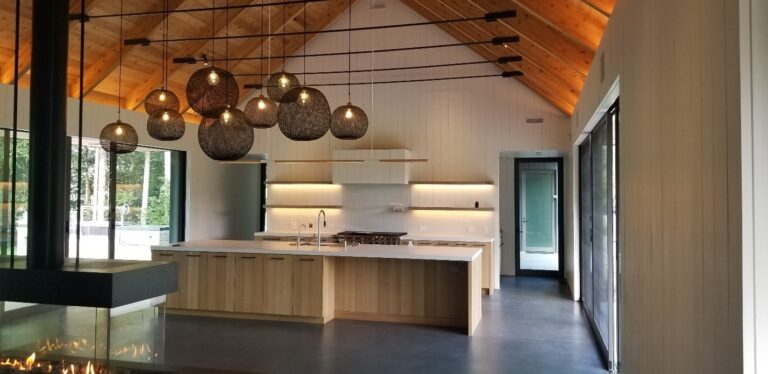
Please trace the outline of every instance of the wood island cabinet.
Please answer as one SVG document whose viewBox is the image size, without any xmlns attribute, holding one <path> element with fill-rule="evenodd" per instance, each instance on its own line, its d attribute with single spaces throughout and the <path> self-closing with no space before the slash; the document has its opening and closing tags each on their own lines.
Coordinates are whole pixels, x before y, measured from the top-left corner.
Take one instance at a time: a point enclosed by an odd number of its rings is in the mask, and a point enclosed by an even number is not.
<svg viewBox="0 0 768 374">
<path fill-rule="evenodd" d="M 224 253 L 206 253 L 205 258 L 206 263 L 205 266 L 206 271 L 205 276 L 205 295 L 203 304 L 201 309 L 219 311 L 234 311 L 235 303 L 235 281 L 236 273 L 235 268 L 236 258 L 234 254 Z"/>
<path fill-rule="evenodd" d="M 175 262 L 180 263 L 180 259 L 183 253 L 179 252 L 167 251 L 152 251 L 152 261 L 158 261 Z M 171 308 L 179 308 L 181 304 L 180 301 L 180 295 L 181 285 L 179 282 L 177 292 L 166 295 L 165 306 Z M 181 280 L 181 269 L 179 269 L 179 277 Z"/>
<path fill-rule="evenodd" d="M 324 275 L 324 264 L 328 262 L 328 259 L 318 256 L 293 256 L 293 280 L 292 284 L 293 290 L 293 315 L 313 317 L 322 317 L 324 312 L 323 307 L 323 293 L 326 285 L 323 281 Z"/>
<path fill-rule="evenodd" d="M 264 297 L 264 313 L 278 315 L 292 315 L 293 289 L 292 283 L 293 279 L 293 269 L 292 256 L 282 255 L 266 255 L 264 261 L 263 281 Z"/>
<path fill-rule="evenodd" d="M 206 257 L 205 253 L 189 252 L 158 251 L 153 253 L 153 260 L 162 261 L 176 261 L 178 264 L 178 272 L 179 276 L 177 292 L 166 296 L 165 306 L 170 308 L 189 309 L 201 309 L 204 303 L 206 292 Z"/>
<path fill-rule="evenodd" d="M 266 313 L 265 308 L 264 275 L 264 255 L 252 254 L 240 254 L 236 256 L 235 265 L 235 302 L 234 311 L 241 313 L 253 313 L 262 314 Z"/>
</svg>

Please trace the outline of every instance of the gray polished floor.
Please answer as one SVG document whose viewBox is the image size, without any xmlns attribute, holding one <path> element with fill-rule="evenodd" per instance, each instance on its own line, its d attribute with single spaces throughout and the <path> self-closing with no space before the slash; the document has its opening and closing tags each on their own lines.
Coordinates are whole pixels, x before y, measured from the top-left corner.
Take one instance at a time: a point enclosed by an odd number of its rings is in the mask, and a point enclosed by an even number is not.
<svg viewBox="0 0 768 374">
<path fill-rule="evenodd" d="M 569 292 L 563 284 L 551 279 L 505 277 L 502 281 L 502 290 L 492 297 L 484 296 L 482 321 L 475 336 L 467 337 L 459 330 L 381 323 L 335 320 L 324 326 L 289 323 L 176 316 L 166 316 L 166 365 L 175 369 L 190 367 L 224 371 L 274 373 L 522 373 L 605 373 L 587 323 L 578 303 L 569 300 Z"/>
</svg>

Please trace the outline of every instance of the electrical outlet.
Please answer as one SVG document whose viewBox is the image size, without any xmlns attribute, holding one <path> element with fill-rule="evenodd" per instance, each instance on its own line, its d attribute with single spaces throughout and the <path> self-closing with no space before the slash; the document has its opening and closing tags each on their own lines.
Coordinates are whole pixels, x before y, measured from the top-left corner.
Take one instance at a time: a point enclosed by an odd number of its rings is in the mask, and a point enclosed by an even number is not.
<svg viewBox="0 0 768 374">
<path fill-rule="evenodd" d="M 428 230 L 427 226 L 426 225 L 422 225 L 418 227 L 420 232 L 424 232 Z"/>
</svg>

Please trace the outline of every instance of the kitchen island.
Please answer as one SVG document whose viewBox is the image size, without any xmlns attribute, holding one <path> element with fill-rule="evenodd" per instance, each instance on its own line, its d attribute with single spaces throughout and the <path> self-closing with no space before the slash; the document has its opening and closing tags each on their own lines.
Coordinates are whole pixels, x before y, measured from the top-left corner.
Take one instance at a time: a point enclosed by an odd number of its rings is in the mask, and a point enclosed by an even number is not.
<svg viewBox="0 0 768 374">
<path fill-rule="evenodd" d="M 482 248 L 396 245 L 362 245 L 344 247 L 338 244 L 297 246 L 295 242 L 206 240 L 179 243 L 171 246 L 156 246 L 152 248 L 154 260 L 179 262 L 179 291 L 167 297 L 165 305 L 170 313 L 223 317 L 265 319 L 317 323 L 325 323 L 336 318 L 460 327 L 466 328 L 469 335 L 473 334 L 481 319 L 481 298 Z"/>
</svg>

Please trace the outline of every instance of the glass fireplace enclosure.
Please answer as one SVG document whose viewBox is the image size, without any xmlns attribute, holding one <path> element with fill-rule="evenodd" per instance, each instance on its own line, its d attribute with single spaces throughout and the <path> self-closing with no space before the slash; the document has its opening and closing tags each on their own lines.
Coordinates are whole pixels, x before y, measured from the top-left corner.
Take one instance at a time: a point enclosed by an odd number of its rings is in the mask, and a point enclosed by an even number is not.
<svg viewBox="0 0 768 374">
<path fill-rule="evenodd" d="M 164 329 L 165 317 L 163 308 L 152 307 L 149 303 L 139 303 L 113 309 L 0 302 L 0 372 L 38 372 L 67 373 L 158 372 L 164 361 Z"/>
</svg>

